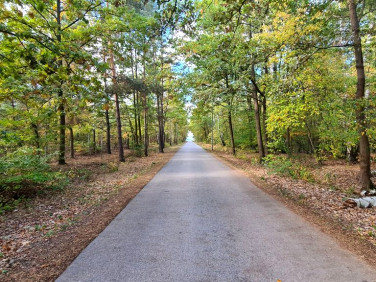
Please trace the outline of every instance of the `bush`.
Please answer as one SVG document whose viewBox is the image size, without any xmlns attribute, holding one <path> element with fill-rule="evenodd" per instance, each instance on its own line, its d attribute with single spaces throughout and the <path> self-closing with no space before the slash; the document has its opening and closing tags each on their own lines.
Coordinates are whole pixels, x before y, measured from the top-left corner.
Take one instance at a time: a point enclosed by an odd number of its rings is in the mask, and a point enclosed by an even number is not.
<svg viewBox="0 0 376 282">
<path fill-rule="evenodd" d="M 65 175 L 59 172 L 53 172 L 47 162 L 49 158 L 40 156 L 39 151 L 30 147 L 21 147 L 15 151 L 7 154 L 1 158 L 0 165 L 0 193 L 1 197 L 0 201 L 2 205 L 11 200 L 13 200 L 34 195 L 45 188 L 56 189 L 63 188 L 67 181 Z"/>
<path fill-rule="evenodd" d="M 134 156 L 138 157 L 142 157 L 144 154 L 144 150 L 143 152 L 144 148 L 143 145 L 135 145 L 134 148 Z"/>
<path fill-rule="evenodd" d="M 263 163 L 274 173 L 284 176 L 289 176 L 295 179 L 301 179 L 305 181 L 311 182 L 313 181 L 313 177 L 310 171 L 304 166 L 298 163 L 292 161 L 291 159 L 284 156 L 278 156 L 270 154 L 263 159 Z"/>
</svg>

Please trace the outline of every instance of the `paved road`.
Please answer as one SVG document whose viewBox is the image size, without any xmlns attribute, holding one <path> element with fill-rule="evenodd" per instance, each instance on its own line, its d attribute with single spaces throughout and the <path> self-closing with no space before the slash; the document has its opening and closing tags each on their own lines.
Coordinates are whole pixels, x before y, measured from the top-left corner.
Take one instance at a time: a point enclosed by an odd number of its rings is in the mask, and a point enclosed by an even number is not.
<svg viewBox="0 0 376 282">
<path fill-rule="evenodd" d="M 335 242 L 250 183 L 247 178 L 226 166 L 192 142 L 188 142 L 154 178 L 93 242 L 83 251 L 57 281 L 183 281 L 275 281 L 279 279 L 283 281 L 376 281 L 376 272 L 348 252 L 340 248 Z"/>
</svg>

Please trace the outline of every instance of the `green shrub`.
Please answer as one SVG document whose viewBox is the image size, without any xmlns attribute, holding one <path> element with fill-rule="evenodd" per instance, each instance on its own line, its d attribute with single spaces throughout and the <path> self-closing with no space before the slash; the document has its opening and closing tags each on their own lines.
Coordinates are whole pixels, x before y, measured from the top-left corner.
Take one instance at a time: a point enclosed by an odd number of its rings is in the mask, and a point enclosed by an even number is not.
<svg viewBox="0 0 376 282">
<path fill-rule="evenodd" d="M 0 201 L 1 205 L 0 209 L 5 210 L 10 209 L 13 205 L 15 200 L 26 197 L 29 197 L 34 195 L 46 188 L 53 189 L 59 189 L 67 184 L 67 179 L 64 173 L 58 172 L 53 172 L 47 162 L 49 158 L 40 156 L 39 151 L 30 147 L 21 147 L 15 151 L 7 154 L 1 157 L 0 166 Z"/>
<path fill-rule="evenodd" d="M 144 153 L 143 149 L 144 151 L 144 149 L 143 145 L 135 145 L 134 148 L 134 156 L 138 157 L 142 157 Z"/>
<path fill-rule="evenodd" d="M 293 164 L 290 159 L 287 158 L 287 157 L 270 154 L 263 158 L 263 162 L 272 172 L 280 175 L 289 176 L 294 176 L 294 172 L 292 168 Z"/>
<path fill-rule="evenodd" d="M 294 179 L 301 179 L 305 181 L 312 182 L 313 178 L 312 173 L 304 166 L 298 163 L 292 161 L 291 159 L 284 156 L 281 156 L 270 154 L 263 159 L 263 163 L 269 168 L 271 172 L 279 175 L 292 177 Z"/>
</svg>

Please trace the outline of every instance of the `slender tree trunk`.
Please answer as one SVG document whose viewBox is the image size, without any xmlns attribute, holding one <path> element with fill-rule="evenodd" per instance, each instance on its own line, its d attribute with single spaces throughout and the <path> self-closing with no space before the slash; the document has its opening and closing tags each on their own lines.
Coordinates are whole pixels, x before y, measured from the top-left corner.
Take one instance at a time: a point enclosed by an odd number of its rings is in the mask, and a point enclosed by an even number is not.
<svg viewBox="0 0 376 282">
<path fill-rule="evenodd" d="M 370 158 L 370 148 L 367 130 L 364 101 L 365 93 L 365 74 L 363 58 L 361 39 L 359 21 L 356 9 L 356 5 L 354 0 L 348 0 L 349 11 L 354 45 L 354 52 L 356 64 L 357 76 L 357 86 L 356 97 L 357 101 L 356 110 L 356 116 L 357 122 L 360 141 L 359 142 L 359 150 L 360 180 L 361 190 L 369 190 L 373 188 L 373 185 L 371 181 Z"/>
<path fill-rule="evenodd" d="M 119 159 L 120 162 L 125 162 L 124 152 L 123 147 L 122 134 L 121 121 L 120 108 L 118 95 L 119 94 L 115 93 L 115 97 L 116 113 L 117 128 L 118 138 Z"/>
<path fill-rule="evenodd" d="M 232 149 L 232 154 L 235 155 L 236 153 L 234 138 L 234 136 L 232 120 L 231 107 L 228 112 L 228 118 L 230 133 Z"/>
<path fill-rule="evenodd" d="M 59 165 L 63 165 L 66 164 L 65 159 L 65 132 L 66 124 L 64 104 L 63 93 L 62 84 L 63 86 L 63 81 L 61 81 L 59 87 L 58 93 L 59 103 L 59 107 L 58 105 L 60 123 L 59 130 L 59 152 L 58 161 Z M 61 1 L 57 0 L 56 5 L 57 3 L 56 11 L 57 29 L 57 33 L 56 37 L 58 42 L 61 43 L 62 40 L 61 35 Z M 58 59 L 57 63 L 60 68 L 64 65 L 62 59 Z"/>
<path fill-rule="evenodd" d="M 123 147 L 122 132 L 121 120 L 120 105 L 118 94 L 119 93 L 115 93 L 115 98 L 116 118 L 117 127 L 118 143 L 118 148 L 119 152 L 118 153 L 120 162 L 125 162 L 124 151 Z M 113 53 L 111 49 L 110 49 L 109 53 L 110 61 L 110 65 L 112 72 L 112 81 L 114 85 L 117 83 L 116 78 L 116 71 L 115 66 Z M 109 4 L 107 1 L 107 6 L 108 8 Z"/>
<path fill-rule="evenodd" d="M 310 145 L 311 150 L 314 155 L 316 156 L 316 150 L 313 142 L 312 135 L 311 131 L 306 121 L 305 123 L 307 129 L 308 137 L 308 138 Z"/>
<path fill-rule="evenodd" d="M 144 155 L 147 156 L 148 156 L 148 141 L 149 139 L 148 134 L 148 130 L 147 113 L 147 98 L 146 93 L 143 93 L 143 109 L 144 127 Z"/>
<path fill-rule="evenodd" d="M 111 131 L 109 113 L 109 106 L 107 103 L 105 106 L 105 113 L 106 131 L 106 148 L 107 154 L 111 154 Z M 106 93 L 107 85 L 107 74 L 105 74 L 104 77 L 104 85 L 105 91 Z M 104 50 L 103 53 L 103 61 L 106 62 L 106 55 Z M 110 97 L 107 96 L 107 99 L 110 100 Z"/>
<path fill-rule="evenodd" d="M 161 94 L 157 89 L 156 95 L 157 101 L 157 110 L 158 128 L 157 141 L 160 154 L 164 152 L 164 135 L 163 130 L 164 132 L 163 125 L 163 104 L 162 100 L 163 94 L 163 89 Z M 153 48 L 153 60 L 154 72 L 156 72 L 156 61 L 155 63 L 156 58 L 156 54 L 155 45 Z M 162 53 L 161 59 L 162 65 L 162 71 L 163 69 L 163 51 Z M 162 89 L 163 87 L 163 77 L 162 79 Z"/>
<path fill-rule="evenodd" d="M 174 138 L 174 144 L 177 145 L 178 143 L 178 127 L 176 123 L 174 125 L 175 128 L 174 133 L 175 131 Z"/>
<path fill-rule="evenodd" d="M 96 132 L 95 128 L 92 129 L 93 137 L 93 153 L 96 154 Z"/>
<path fill-rule="evenodd" d="M 253 83 L 251 93 L 253 99 L 254 111 L 255 118 L 256 130 L 258 146 L 260 161 L 260 163 L 265 156 L 265 153 L 263 143 L 262 133 L 260 120 L 260 116 L 258 98 L 257 90 L 255 85 Z M 254 65 L 252 65 L 251 69 L 251 73 L 252 79 L 254 82 L 256 78 Z"/>
<path fill-rule="evenodd" d="M 292 147 L 291 140 L 290 127 L 287 128 L 287 134 L 286 132 L 287 136 L 286 140 L 287 146 L 287 154 L 290 155 L 292 154 Z"/>
<path fill-rule="evenodd" d="M 71 158 L 75 158 L 74 145 L 74 138 L 73 129 L 70 125 L 69 129 L 70 135 L 70 154 Z"/>
<path fill-rule="evenodd" d="M 134 118 L 135 130 L 134 135 L 135 145 L 139 145 L 138 132 L 138 126 L 139 128 L 138 124 L 137 113 L 136 91 L 134 89 L 133 94 L 133 98 L 134 114 Z"/>
<path fill-rule="evenodd" d="M 253 108 L 253 100 L 251 95 L 247 95 L 247 105 L 248 111 L 247 115 L 249 124 L 249 139 L 251 145 L 253 142 L 253 136 L 254 128 L 252 124 L 252 120 L 253 120 L 252 116 Z"/>
<path fill-rule="evenodd" d="M 211 151 L 215 150 L 214 149 L 214 109 L 212 109 L 211 116 Z"/>
<path fill-rule="evenodd" d="M 162 141 L 162 149 L 166 148 L 165 147 L 165 130 L 164 113 L 164 99 L 163 82 L 163 78 L 162 80 L 162 92 L 160 98 L 160 111 L 161 129 L 161 137 L 160 137 Z"/>
<path fill-rule="evenodd" d="M 147 103 L 147 94 L 145 91 L 142 96 L 143 100 L 143 109 L 144 127 L 144 155 L 147 156 L 148 156 L 148 146 L 149 138 L 148 133 L 148 129 L 147 110 L 148 112 Z M 145 54 L 143 54 L 143 78 L 145 82 L 146 76 L 146 71 Z"/>
<path fill-rule="evenodd" d="M 161 97 L 160 98 L 161 94 L 159 92 L 157 95 L 157 103 L 158 121 L 158 136 L 159 152 L 162 153 L 164 152 L 164 145 L 163 124 L 163 120 L 162 122 L 163 117 L 162 113 Z"/>
<path fill-rule="evenodd" d="M 232 95 L 229 102 L 228 117 L 229 127 L 230 131 L 230 135 L 232 150 L 232 154 L 235 155 L 236 153 L 235 143 L 234 139 L 234 135 L 232 119 L 232 112 L 231 114 L 232 108 L 232 101 L 233 97 Z M 229 82 L 228 75 L 226 75 L 226 87 L 228 91 L 231 91 L 229 87 Z"/>
<path fill-rule="evenodd" d="M 137 103 L 137 110 L 138 126 L 139 124 L 138 129 L 138 134 L 140 143 L 142 143 L 142 136 L 141 121 L 141 117 L 140 100 L 140 93 L 138 92 L 136 93 Z"/>
<path fill-rule="evenodd" d="M 35 144 L 38 150 L 39 148 L 40 150 L 40 137 L 37 124 L 33 123 L 31 123 L 31 126 L 34 132 L 35 138 Z"/>
<path fill-rule="evenodd" d="M 136 102 L 135 105 L 136 112 L 135 110 L 137 122 L 136 131 L 138 130 L 138 139 L 137 144 L 142 143 L 142 138 L 141 123 L 140 104 L 140 94 L 137 90 L 135 93 Z M 134 74 L 135 79 L 138 79 L 138 71 L 137 56 L 137 52 L 135 48 L 134 50 L 134 65 L 135 69 Z"/>
<path fill-rule="evenodd" d="M 263 139 L 263 143 L 264 155 L 266 156 L 268 153 L 268 149 L 267 147 L 268 143 L 267 124 L 266 120 L 267 118 L 267 109 L 266 98 L 267 97 L 263 96 L 262 103 L 262 128 L 263 136 L 262 134 Z M 268 74 L 267 61 L 266 59 L 265 65 L 266 63 L 264 70 L 266 75 Z"/>
<path fill-rule="evenodd" d="M 107 108 L 105 111 L 106 127 L 106 150 L 108 154 L 111 154 L 111 141 L 110 124 L 109 115 L 109 111 Z"/>
</svg>

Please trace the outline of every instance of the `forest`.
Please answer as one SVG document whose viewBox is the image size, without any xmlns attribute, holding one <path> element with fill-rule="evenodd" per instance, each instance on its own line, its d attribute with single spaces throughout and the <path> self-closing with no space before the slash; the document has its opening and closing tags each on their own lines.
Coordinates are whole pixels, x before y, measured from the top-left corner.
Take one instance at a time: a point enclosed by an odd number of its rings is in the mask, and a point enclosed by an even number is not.
<svg viewBox="0 0 376 282">
<path fill-rule="evenodd" d="M 184 107 L 184 92 L 177 77 L 179 73 L 173 70 L 176 55 L 172 47 L 174 29 L 182 20 L 181 12 L 184 6 L 179 5 L 179 12 L 170 2 L 161 3 L 133 1 L 95 1 L 89 0 L 69 1 L 1 1 L 0 28 L 0 185 L 3 205 L 9 196 L 19 197 L 31 187 L 54 186 L 61 182 L 63 176 L 49 169 L 49 163 L 57 162 L 60 166 L 81 155 L 117 154 L 120 162 L 125 162 L 124 150 L 132 150 L 138 156 L 148 156 L 149 144 L 158 144 L 158 150 L 163 153 L 166 143 L 175 144 L 185 140 L 187 132 L 187 114 Z"/>
<path fill-rule="evenodd" d="M 318 210 L 336 222 L 342 219 L 356 233 L 376 244 L 376 217 L 373 210 L 343 209 L 346 200 L 375 194 L 376 110 L 376 0 L 257 0 L 253 1 L 235 0 L 0 0 L 0 277 L 12 271 L 14 280 L 26 278 L 31 268 L 36 266 L 33 279 L 54 279 L 69 263 L 142 188 L 192 134 L 198 144 L 260 180 L 294 202 Z M 20 271 L 23 253 L 28 258 L 39 262 Z M 81 234 L 86 241 L 72 241 L 70 233 Z M 36 242 L 50 251 L 47 255 L 42 249 L 30 247 Z M 351 208 L 363 204 L 352 201 Z M 50 266 L 45 261 L 52 260 L 56 267 Z M 47 245 L 54 238 L 54 249 Z M 64 259 L 56 263 L 57 254 Z M 105 213 L 107 205 L 113 212 Z"/>
<path fill-rule="evenodd" d="M 115 149 L 120 162 L 124 161 L 124 149 L 132 149 L 139 155 L 147 156 L 149 143 L 156 143 L 162 153 L 166 143 L 175 144 L 186 139 L 189 114 L 190 129 L 198 141 L 229 146 L 235 155 L 237 148 L 258 151 L 260 163 L 270 153 L 304 153 L 313 155 L 319 163 L 329 157 L 347 158 L 350 163 L 360 162 L 360 189 L 369 190 L 373 187 L 371 179 L 371 151 L 376 147 L 375 76 L 375 4 L 373 0 L 355 1 L 185 1 L 81 1 L 1 1 L 0 125 L 1 133 L 0 143 L 2 190 L 17 190 L 22 182 L 35 183 L 50 182 L 55 176 L 45 174 L 47 162 L 56 159 L 61 166 L 78 154 L 112 153 Z"/>
<path fill-rule="evenodd" d="M 192 112 L 190 127 L 197 141 L 228 146 L 234 155 L 238 149 L 257 150 L 260 162 L 273 158 L 272 154 L 310 154 L 320 164 L 329 159 L 347 159 L 349 163 L 359 163 L 359 190 L 369 190 L 373 188 L 371 169 L 371 153 L 376 149 L 375 72 L 376 45 L 375 32 L 376 1 L 202 1 L 198 6 L 199 14 L 193 37 L 182 46 L 187 62 L 195 66 L 187 78 L 195 106 Z"/>
</svg>

